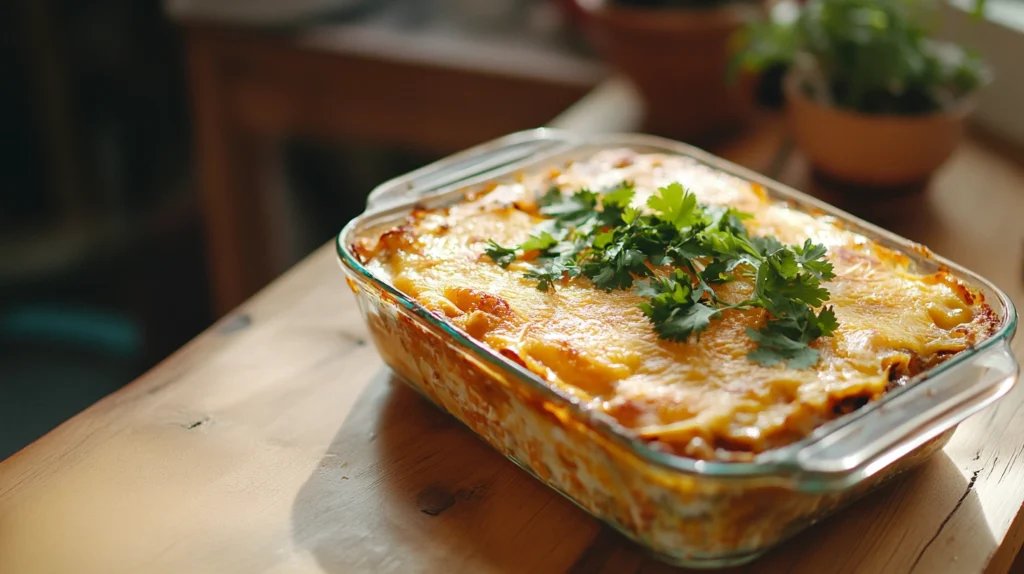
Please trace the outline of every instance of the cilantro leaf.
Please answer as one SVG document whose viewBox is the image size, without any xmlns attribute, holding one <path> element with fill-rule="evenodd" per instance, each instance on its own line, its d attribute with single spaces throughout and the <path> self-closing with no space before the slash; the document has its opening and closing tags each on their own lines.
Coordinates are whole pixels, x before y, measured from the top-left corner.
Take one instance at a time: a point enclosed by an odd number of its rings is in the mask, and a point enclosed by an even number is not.
<svg viewBox="0 0 1024 574">
<path fill-rule="evenodd" d="M 827 250 L 823 244 L 814 244 L 811 239 L 807 239 L 802 246 L 794 246 L 794 251 L 798 256 L 800 263 L 805 263 L 809 261 L 821 258 L 826 254 Z"/>
<path fill-rule="evenodd" d="M 646 264 L 646 256 L 641 252 L 635 249 L 624 248 L 622 244 L 618 243 L 605 251 L 606 258 L 588 262 L 582 266 L 582 274 L 591 279 L 598 288 L 607 291 L 630 288 L 633 284 L 635 275 L 646 276 L 653 274 Z"/>
<path fill-rule="evenodd" d="M 517 251 L 536 251 L 545 252 L 557 246 L 560 242 L 548 232 L 543 232 L 538 235 L 532 236 L 515 248 L 510 248 L 504 247 L 492 240 L 488 240 L 488 246 L 483 252 L 502 268 L 506 268 L 517 259 L 516 255 Z"/>
<path fill-rule="evenodd" d="M 657 193 L 648 199 L 647 206 L 655 212 L 657 219 L 670 224 L 679 230 L 692 226 L 698 222 L 701 218 L 697 208 L 696 196 L 688 192 L 678 183 L 674 183 L 668 186 L 660 188 Z"/>
<path fill-rule="evenodd" d="M 815 318 L 820 335 L 818 336 L 831 336 L 839 326 L 839 325 L 832 307 L 825 307 L 819 312 Z"/>
<path fill-rule="evenodd" d="M 593 247 L 596 249 L 602 249 L 612 242 L 615 235 L 614 231 L 610 231 L 604 232 L 596 236 L 593 241 Z"/>
<path fill-rule="evenodd" d="M 610 291 L 614 289 L 626 286 L 632 281 L 632 277 L 626 274 L 621 271 L 609 266 L 588 265 L 583 268 L 583 274 L 592 280 L 596 287 L 605 291 Z"/>
<path fill-rule="evenodd" d="M 761 298 L 770 301 L 772 296 L 799 301 L 811 306 L 819 306 L 830 298 L 826 288 L 821 287 L 819 278 L 814 274 L 800 272 L 802 266 L 798 263 L 797 256 L 794 250 L 782 247 L 768 256 L 758 269 L 758 284 L 754 287 Z M 779 314 L 770 305 L 765 307 L 775 314 Z"/>
<path fill-rule="evenodd" d="M 677 270 L 665 277 L 659 277 L 643 282 L 643 293 L 651 299 L 649 303 L 643 303 L 639 306 L 651 322 L 657 324 L 664 321 L 670 317 L 673 309 L 678 306 L 689 306 L 695 302 L 691 285 L 688 277 L 682 270 Z"/>
<path fill-rule="evenodd" d="M 667 253 L 675 260 L 681 262 L 714 256 L 714 251 L 708 248 L 708 246 L 700 241 L 696 238 L 690 238 L 681 243 L 668 246 Z"/>
<path fill-rule="evenodd" d="M 775 278 L 767 284 L 777 294 L 786 298 L 802 302 L 815 307 L 819 306 L 829 299 L 829 294 L 828 290 L 820 286 L 820 282 L 809 275 L 795 275 L 792 279 Z"/>
<path fill-rule="evenodd" d="M 700 242 L 714 253 L 725 255 L 737 255 L 744 252 L 744 240 L 731 231 L 725 231 L 717 229 L 707 229 L 699 234 L 698 238 Z"/>
<path fill-rule="evenodd" d="M 720 309 L 713 308 L 700 302 L 700 294 L 691 288 L 689 276 L 679 269 L 669 276 L 645 282 L 641 289 L 642 293 L 651 297 L 651 301 L 640 305 L 641 309 L 651 322 L 661 338 L 678 342 L 686 342 L 692 334 L 701 332 L 709 326 L 712 319 L 720 313 Z"/>
<path fill-rule="evenodd" d="M 652 266 L 657 267 L 663 267 L 671 264 L 674 260 L 667 253 L 658 253 L 648 254 L 648 260 Z"/>
<path fill-rule="evenodd" d="M 700 332 L 704 331 L 710 324 L 711 319 L 718 315 L 721 311 L 700 303 L 694 303 L 687 307 L 680 307 L 673 310 L 668 318 L 655 326 L 655 330 L 662 338 L 679 342 L 686 342 L 692 334 L 696 333 L 698 337 Z"/>
<path fill-rule="evenodd" d="M 489 239 L 488 246 L 483 252 L 502 268 L 507 268 L 516 259 L 515 250 L 514 248 L 507 248 L 503 247 L 494 241 Z"/>
<path fill-rule="evenodd" d="M 547 194 L 540 200 L 540 214 L 555 218 L 557 224 L 563 227 L 579 227 L 596 222 L 598 215 L 596 210 L 599 195 L 584 188 L 570 195 L 565 195 L 560 192 Z"/>
<path fill-rule="evenodd" d="M 579 270 L 574 261 L 570 258 L 560 258 L 546 260 L 542 265 L 531 265 L 530 269 L 524 273 L 524 277 L 538 281 L 537 289 L 541 291 L 547 291 L 553 288 L 554 284 L 561 281 L 567 277 L 575 277 L 579 275 Z"/>
<path fill-rule="evenodd" d="M 622 212 L 621 218 L 626 225 L 634 223 L 641 214 L 641 212 L 637 209 L 632 207 L 628 207 Z"/>
<path fill-rule="evenodd" d="M 518 249 L 525 252 L 528 251 L 537 251 L 544 252 L 556 246 L 560 242 L 548 232 L 542 232 L 538 235 L 532 236 L 518 246 Z"/>
<path fill-rule="evenodd" d="M 738 236 L 746 236 L 746 229 L 743 221 L 753 219 L 752 215 L 732 208 L 710 207 L 706 209 L 711 219 L 711 227 L 730 232 Z"/>
<path fill-rule="evenodd" d="M 634 289 L 635 293 L 641 296 L 649 298 L 653 298 L 657 296 L 661 293 L 658 288 L 653 285 L 651 280 L 645 279 L 634 283 Z M 642 309 L 646 308 L 645 306 L 649 307 L 649 303 L 640 304 Z"/>
<path fill-rule="evenodd" d="M 701 279 L 708 283 L 724 283 L 731 279 L 727 276 L 728 268 L 728 260 L 716 258 L 706 266 L 700 274 Z"/>
<path fill-rule="evenodd" d="M 806 304 L 790 301 L 779 303 L 785 309 L 785 313 L 766 322 L 765 326 L 759 330 L 747 329 L 748 336 L 758 343 L 758 348 L 747 355 L 750 359 L 768 367 L 783 362 L 795 369 L 808 368 L 816 363 L 820 354 L 817 350 L 808 345 L 821 336 L 830 336 L 838 326 L 832 308 L 824 308 L 817 314 Z"/>
<path fill-rule="evenodd" d="M 796 261 L 795 252 L 784 249 L 780 249 L 771 254 L 767 259 L 768 263 L 775 272 L 779 280 L 791 280 L 796 278 L 799 271 L 799 267 Z"/>
<path fill-rule="evenodd" d="M 766 257 L 784 248 L 783 245 L 773 236 L 750 237 L 751 243 L 755 248 L 759 255 Z"/>
<path fill-rule="evenodd" d="M 813 275 L 820 280 L 829 281 L 835 278 L 832 262 L 820 259 L 825 256 L 827 250 L 823 244 L 815 244 L 808 238 L 803 245 L 794 247 L 795 259 L 802 268 Z"/>
<path fill-rule="evenodd" d="M 631 203 L 635 194 L 635 190 L 631 182 L 623 182 L 623 184 L 614 190 L 603 195 L 601 199 L 602 206 L 606 209 L 613 207 L 623 209 L 627 208 Z"/>
</svg>

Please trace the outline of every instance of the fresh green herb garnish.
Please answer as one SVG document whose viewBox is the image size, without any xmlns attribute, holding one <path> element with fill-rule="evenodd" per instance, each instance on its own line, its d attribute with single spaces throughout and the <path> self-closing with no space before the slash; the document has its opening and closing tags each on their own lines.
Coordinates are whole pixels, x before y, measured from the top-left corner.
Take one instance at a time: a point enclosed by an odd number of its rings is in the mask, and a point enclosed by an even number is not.
<svg viewBox="0 0 1024 574">
<path fill-rule="evenodd" d="M 488 249 L 485 249 L 485 254 L 489 257 L 496 263 L 503 268 L 507 268 L 515 259 L 516 248 L 504 248 L 492 240 L 488 240 Z"/>
<path fill-rule="evenodd" d="M 630 207 L 635 193 L 632 184 L 626 183 L 602 195 L 584 189 L 565 196 L 555 187 L 539 199 L 540 213 L 551 218 L 542 222 L 528 240 L 511 249 L 490 241 L 484 253 L 505 269 L 521 254 L 533 256 L 525 277 L 537 281 L 537 289 L 547 291 L 564 280 L 585 275 L 601 290 L 637 288 L 637 293 L 650 299 L 639 306 L 661 338 L 682 343 L 697 336 L 728 309 L 764 308 L 770 315 L 761 330 L 747 329 L 747 333 L 759 346 L 747 356 L 766 367 L 783 362 L 796 369 L 815 365 L 820 353 L 808 345 L 819 337 L 831 335 L 838 326 L 832 307 L 822 307 L 830 295 L 820 282 L 834 279 L 832 264 L 824 259 L 826 248 L 809 240 L 802 245 L 785 246 L 773 237 L 750 237 L 743 222 L 753 216 L 733 209 L 699 205 L 695 196 L 677 183 L 660 189 L 647 202 L 649 214 Z M 755 287 L 749 298 L 732 304 L 720 299 L 711 286 L 739 278 L 749 278 Z M 656 269 L 668 266 L 675 268 L 666 275 L 656 273 Z"/>
</svg>

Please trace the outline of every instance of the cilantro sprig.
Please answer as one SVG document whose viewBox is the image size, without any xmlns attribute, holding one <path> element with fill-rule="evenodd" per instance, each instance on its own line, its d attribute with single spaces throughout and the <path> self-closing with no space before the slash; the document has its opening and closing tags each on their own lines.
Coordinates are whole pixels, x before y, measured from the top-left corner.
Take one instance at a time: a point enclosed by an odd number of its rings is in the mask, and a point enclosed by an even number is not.
<svg viewBox="0 0 1024 574">
<path fill-rule="evenodd" d="M 820 353 L 809 344 L 821 337 L 831 335 L 839 327 L 831 307 L 824 306 L 830 294 L 821 284 L 834 278 L 832 264 L 825 259 L 827 248 L 808 239 L 801 245 L 784 245 L 772 236 L 750 237 L 743 222 L 753 216 L 733 209 L 700 205 L 695 195 L 676 183 L 662 188 L 647 200 L 647 213 L 630 207 L 636 192 L 629 182 L 602 194 L 583 189 L 567 195 L 554 187 L 539 199 L 539 213 L 546 218 L 526 241 L 515 247 L 504 247 L 490 240 L 484 253 L 504 269 L 520 258 L 530 260 L 523 276 L 536 281 L 538 290 L 547 291 L 566 280 L 584 275 L 601 290 L 632 289 L 649 300 L 639 306 L 660 338 L 683 343 L 704 331 L 727 310 L 761 308 L 768 314 L 761 329 L 747 329 L 747 335 L 759 345 L 747 358 L 765 366 L 783 363 L 793 368 L 807 368 L 817 363 Z M 748 299 L 731 304 L 719 298 L 712 286 L 741 278 L 749 279 L 755 288 Z"/>
</svg>

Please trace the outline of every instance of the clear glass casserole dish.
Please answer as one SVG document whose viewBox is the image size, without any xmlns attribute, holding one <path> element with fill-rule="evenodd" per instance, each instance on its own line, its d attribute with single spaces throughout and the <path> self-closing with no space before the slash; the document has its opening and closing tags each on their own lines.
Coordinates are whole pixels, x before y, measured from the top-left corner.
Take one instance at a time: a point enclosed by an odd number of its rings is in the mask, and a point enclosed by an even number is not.
<svg viewBox="0 0 1024 574">
<path fill-rule="evenodd" d="M 337 238 L 338 256 L 377 347 L 385 362 L 415 389 L 460 420 L 508 458 L 592 514 L 670 563 L 694 567 L 722 567 L 750 561 L 776 544 L 941 449 L 961 421 L 1002 397 L 1015 383 L 1020 369 L 1008 346 L 1016 328 L 1016 312 L 1008 297 L 985 279 L 910 242 L 805 195 L 687 145 L 650 136 L 620 135 L 580 138 L 562 132 L 544 129 L 505 136 L 381 185 L 370 194 L 367 212 L 349 223 Z M 917 376 L 907 384 L 856 411 L 825 424 L 799 442 L 757 455 L 752 462 L 722 462 L 691 459 L 656 450 L 629 435 L 612 417 L 585 407 L 525 368 L 471 338 L 365 268 L 350 247 L 360 236 L 403 219 L 415 207 L 438 208 L 462 199 L 468 190 L 614 147 L 687 156 L 714 169 L 763 185 L 770 197 L 795 209 L 832 216 L 844 227 L 909 257 L 917 270 L 926 271 L 943 268 L 983 294 L 999 321 L 992 337 Z"/>
</svg>

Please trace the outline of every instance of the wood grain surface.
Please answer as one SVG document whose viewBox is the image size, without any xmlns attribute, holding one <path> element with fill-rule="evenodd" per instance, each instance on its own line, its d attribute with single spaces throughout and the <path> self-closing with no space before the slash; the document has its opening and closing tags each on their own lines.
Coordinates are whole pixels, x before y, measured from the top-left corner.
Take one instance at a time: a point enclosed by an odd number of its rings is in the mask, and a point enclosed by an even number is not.
<svg viewBox="0 0 1024 574">
<path fill-rule="evenodd" d="M 0 573 L 127 573 L 576 572 L 580 573 L 673 572 L 512 465 L 454 421 L 393 380 L 377 357 L 330 247 L 326 246 L 139 380 L 98 403 L 0 465 Z M 997 405 L 962 424 L 947 448 L 924 466 L 782 545 L 754 564 L 729 572 L 774 573 L 1006 573 L 1023 542 L 1020 513 L 1024 492 L 1024 384 Z M 928 190 L 900 200 L 913 209 L 874 208 L 883 223 L 982 273 L 1024 305 L 1024 169 L 983 138 L 966 142 Z M 830 193 L 810 180 L 800 155 L 787 152 L 781 120 L 766 118 L 747 135 L 712 149 L 728 157 L 826 196 Z M 1024 339 L 1013 346 L 1018 357 L 1024 356 Z M 854 206 L 872 212 L 862 197 Z"/>
</svg>

